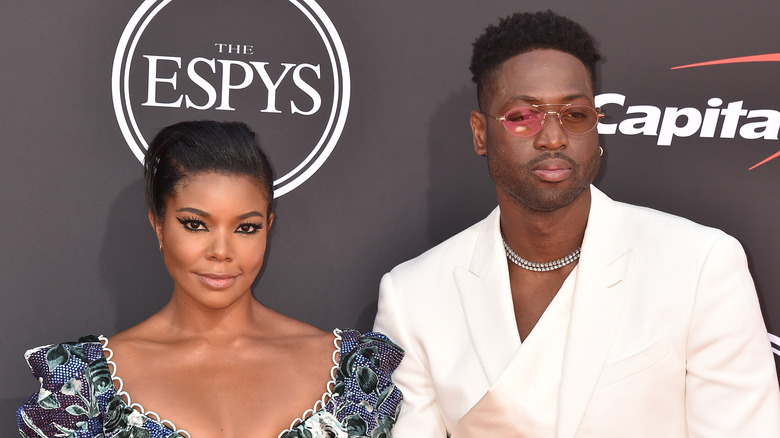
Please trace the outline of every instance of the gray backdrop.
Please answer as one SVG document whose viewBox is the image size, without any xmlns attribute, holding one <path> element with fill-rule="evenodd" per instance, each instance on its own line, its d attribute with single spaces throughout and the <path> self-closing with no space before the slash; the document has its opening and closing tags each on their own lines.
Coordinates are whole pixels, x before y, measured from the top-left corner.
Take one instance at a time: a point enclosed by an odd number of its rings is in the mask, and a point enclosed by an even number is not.
<svg viewBox="0 0 780 438">
<path fill-rule="evenodd" d="M 633 2 L 615 1 L 375 1 L 319 0 L 342 41 L 348 64 L 349 107 L 340 138 L 326 161 L 307 181 L 277 200 L 275 221 L 263 272 L 254 293 L 266 305 L 327 330 L 336 326 L 369 329 L 375 312 L 378 283 L 383 273 L 482 218 L 495 206 L 495 194 L 483 160 L 473 153 L 467 114 L 476 104 L 468 67 L 472 40 L 490 23 L 517 10 L 553 9 L 583 23 L 599 41 L 604 57 L 599 92 L 625 95 L 625 103 L 603 105 L 616 132 L 600 136 L 607 155 L 597 185 L 613 198 L 665 210 L 725 230 L 740 239 L 747 252 L 770 333 L 780 334 L 780 272 L 777 268 L 780 158 L 749 168 L 778 152 L 777 132 L 780 127 L 777 55 L 764 62 L 741 62 L 671 70 L 687 64 L 780 52 L 780 34 L 776 29 L 780 3 L 764 1 L 737 2 L 722 0 Z M 166 302 L 172 289 L 147 218 L 142 192 L 142 169 L 120 130 L 112 101 L 112 66 L 121 35 L 142 1 L 39 1 L 3 0 L 0 6 L 0 118 L 2 210 L 0 214 L 2 314 L 0 422 L 3 435 L 15 435 L 13 410 L 38 388 L 21 355 L 29 347 L 76 338 L 84 333 L 114 334 L 143 320 Z M 176 55 L 185 60 L 178 74 L 180 91 L 188 87 L 194 100 L 205 102 L 206 92 L 185 84 L 187 60 L 196 57 L 251 60 L 244 55 L 218 54 L 204 45 L 225 42 L 252 44 L 256 61 L 271 59 L 293 63 L 321 63 L 320 78 L 304 70 L 304 82 L 317 85 L 324 109 L 333 102 L 333 76 L 323 42 L 287 1 L 194 2 L 186 6 L 179 0 L 166 5 L 139 42 L 130 81 L 137 91 L 148 85 L 141 54 Z M 287 83 L 279 88 L 281 117 L 258 112 L 267 102 L 257 87 L 234 91 L 235 112 L 143 107 L 139 91 L 132 103 L 144 136 L 173 121 L 203 118 L 247 120 L 257 129 L 278 171 L 295 167 L 324 123 L 325 110 L 308 118 L 290 114 L 288 101 L 313 109 L 312 95 Z M 177 97 L 169 83 L 159 82 L 160 101 Z M 697 128 L 697 114 L 704 115 L 703 128 Z M 664 129 L 653 130 L 653 114 Z M 169 77 L 172 71 L 159 71 L 158 78 Z"/>
</svg>

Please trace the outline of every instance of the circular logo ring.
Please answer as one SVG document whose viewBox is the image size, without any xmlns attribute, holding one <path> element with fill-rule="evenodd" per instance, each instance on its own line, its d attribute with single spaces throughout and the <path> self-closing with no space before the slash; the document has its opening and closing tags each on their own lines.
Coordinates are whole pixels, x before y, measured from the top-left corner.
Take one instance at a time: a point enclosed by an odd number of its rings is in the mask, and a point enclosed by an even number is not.
<svg viewBox="0 0 780 438">
<path fill-rule="evenodd" d="M 344 46 L 332 22 L 319 5 L 313 0 L 289 0 L 312 24 L 320 36 L 327 50 L 333 70 L 334 97 L 327 124 L 322 135 L 306 158 L 292 170 L 274 181 L 275 199 L 298 187 L 315 173 L 327 159 L 335 147 L 341 135 L 346 121 L 350 99 L 350 73 Z M 121 35 L 114 58 L 112 72 L 112 96 L 114 111 L 122 134 L 137 159 L 143 163 L 148 144 L 141 133 L 133 113 L 129 89 L 129 74 L 132 61 L 138 41 L 149 24 L 159 12 L 174 0 L 145 0 L 133 15 Z"/>
</svg>

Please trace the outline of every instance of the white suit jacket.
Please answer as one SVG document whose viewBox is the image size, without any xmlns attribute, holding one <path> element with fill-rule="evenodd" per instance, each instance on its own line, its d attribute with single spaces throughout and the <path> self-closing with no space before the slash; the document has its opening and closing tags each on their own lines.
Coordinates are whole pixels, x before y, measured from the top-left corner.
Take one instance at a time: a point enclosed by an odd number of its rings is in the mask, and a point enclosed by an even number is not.
<svg viewBox="0 0 780 438">
<path fill-rule="evenodd" d="M 592 186 L 592 203 L 579 262 L 560 385 L 556 438 L 780 437 L 780 393 L 770 345 L 743 249 L 735 239 L 718 230 L 654 210 L 615 202 Z M 394 438 L 446 437 L 459 420 L 493 385 L 521 346 L 513 311 L 506 258 L 499 233 L 499 209 L 495 210 L 484 220 L 386 274 L 382 279 L 375 329 L 386 334 L 407 351 L 393 378 L 404 394 L 404 403 L 394 431 Z M 512 399 L 505 410 L 511 421 Z"/>
</svg>

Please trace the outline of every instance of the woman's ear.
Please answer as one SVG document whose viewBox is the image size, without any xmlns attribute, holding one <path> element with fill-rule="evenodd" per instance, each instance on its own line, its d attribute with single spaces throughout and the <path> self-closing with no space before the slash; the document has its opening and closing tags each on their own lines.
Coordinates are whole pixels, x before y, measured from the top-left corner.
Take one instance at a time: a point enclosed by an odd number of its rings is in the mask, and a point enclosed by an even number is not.
<svg viewBox="0 0 780 438">
<path fill-rule="evenodd" d="M 148 215 L 150 223 L 157 237 L 159 246 L 162 253 L 163 244 L 162 225 L 161 220 L 158 219 L 150 208 Z"/>
</svg>

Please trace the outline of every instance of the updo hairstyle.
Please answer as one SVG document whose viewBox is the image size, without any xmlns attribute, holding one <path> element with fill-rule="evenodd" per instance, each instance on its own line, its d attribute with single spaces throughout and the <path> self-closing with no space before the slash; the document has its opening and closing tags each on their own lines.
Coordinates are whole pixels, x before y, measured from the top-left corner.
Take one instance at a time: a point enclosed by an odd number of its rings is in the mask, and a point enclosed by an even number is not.
<svg viewBox="0 0 780 438">
<path fill-rule="evenodd" d="M 145 159 L 145 189 L 147 202 L 156 220 L 161 220 L 165 215 L 166 201 L 185 185 L 195 175 L 205 172 L 213 172 L 229 176 L 247 176 L 253 178 L 267 197 L 270 214 L 273 197 L 273 171 L 267 158 L 255 140 L 255 134 L 246 124 L 239 122 L 190 121 L 175 124 L 162 129 L 154 138 L 148 148 Z"/>
</svg>

